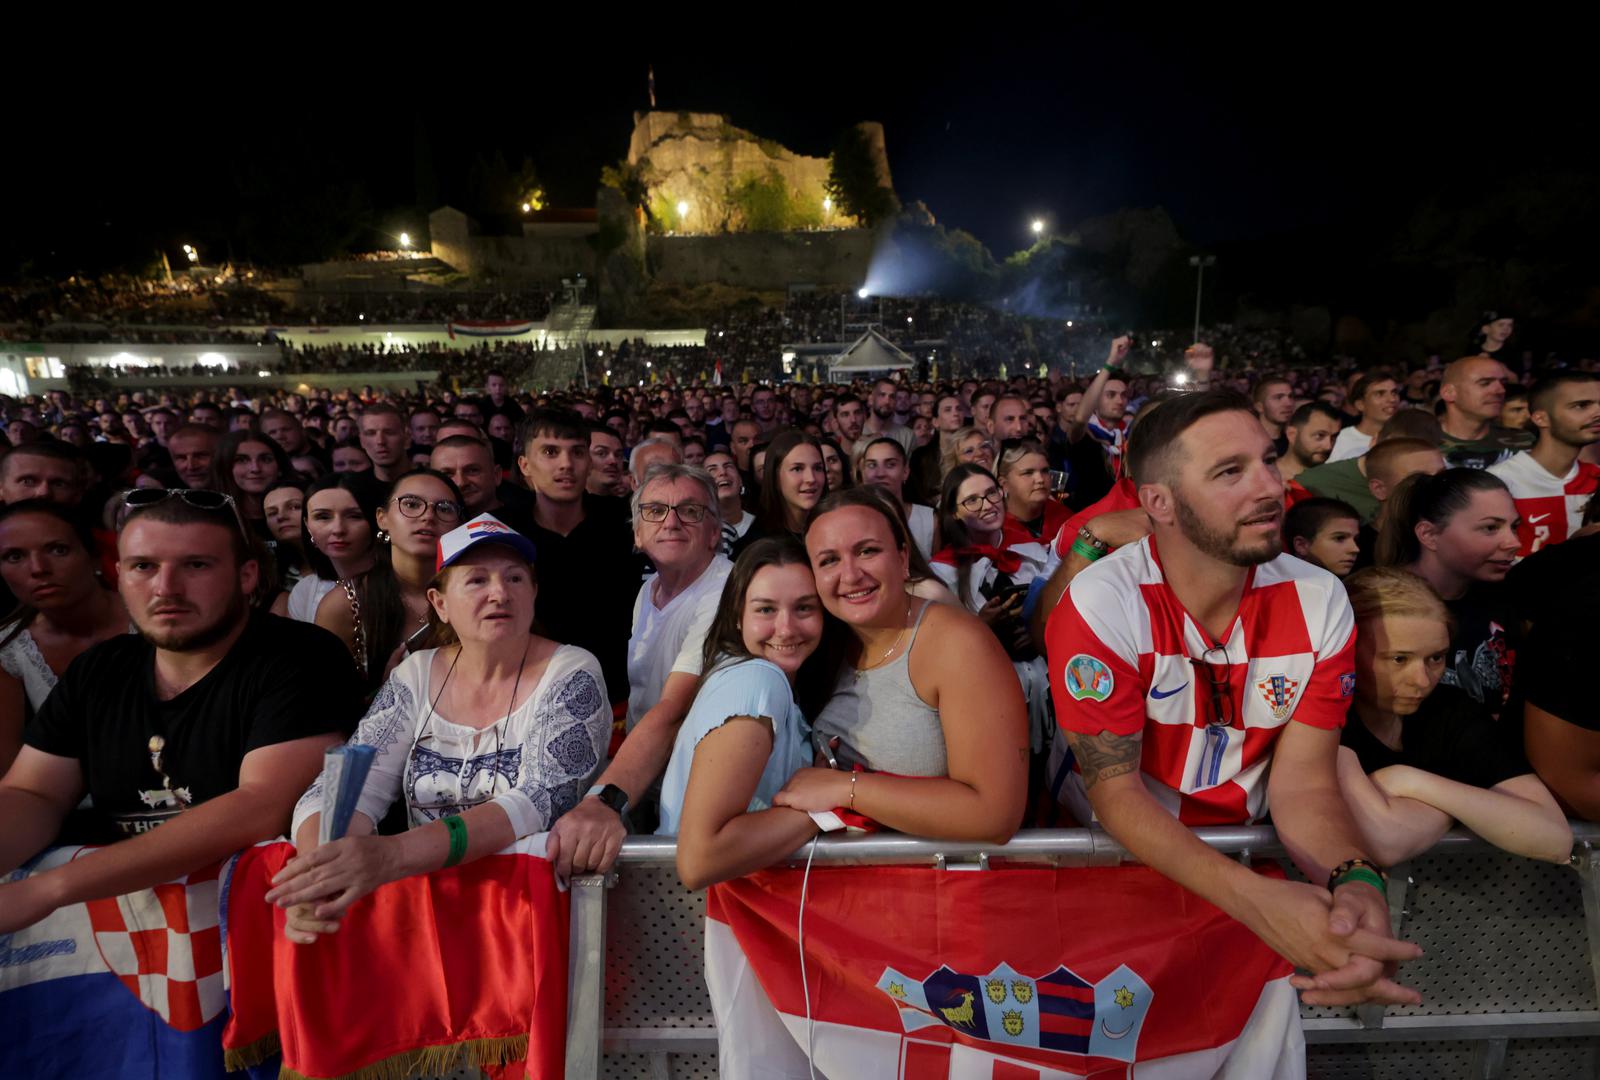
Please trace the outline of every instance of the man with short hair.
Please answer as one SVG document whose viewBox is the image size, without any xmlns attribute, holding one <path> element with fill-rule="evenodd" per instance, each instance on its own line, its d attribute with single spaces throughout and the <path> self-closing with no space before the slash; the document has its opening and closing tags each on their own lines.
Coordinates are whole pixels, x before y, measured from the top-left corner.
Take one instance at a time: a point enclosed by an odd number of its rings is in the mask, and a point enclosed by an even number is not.
<svg viewBox="0 0 1600 1080">
<path fill-rule="evenodd" d="M 1131 340 L 1125 335 L 1112 340 L 1105 362 L 1085 391 L 1065 430 L 1066 448 L 1062 462 L 1071 479 L 1071 506 L 1084 508 L 1107 495 L 1120 469 L 1127 435 L 1127 379 L 1118 366 L 1128 356 Z"/>
<path fill-rule="evenodd" d="M 585 489 L 593 494 L 611 496 L 627 496 L 629 488 L 625 475 L 625 455 L 620 437 L 607 425 L 592 422 L 589 426 L 589 451 L 591 466 Z"/>
<path fill-rule="evenodd" d="M 870 399 L 871 407 L 863 425 L 863 434 L 872 437 L 891 437 L 900 442 L 905 453 L 909 455 L 914 446 L 911 432 L 905 425 L 897 420 L 896 403 L 898 396 L 905 392 L 895 381 L 886 377 L 880 377 L 874 384 Z"/>
<path fill-rule="evenodd" d="M 1527 432 L 1507 430 L 1498 424 L 1503 409 L 1509 372 L 1499 360 L 1486 356 L 1459 358 L 1445 367 L 1439 393 L 1445 408 L 1440 420 L 1445 438 L 1441 447 L 1450 466 L 1486 469 L 1507 459 L 1517 452 L 1532 448 L 1538 437 Z"/>
<path fill-rule="evenodd" d="M 1357 423 L 1343 429 L 1336 438 L 1328 462 L 1335 462 L 1358 457 L 1368 451 L 1378 433 L 1399 408 L 1398 385 L 1389 371 L 1379 369 L 1364 374 L 1354 383 L 1350 400 L 1358 417 Z"/>
<path fill-rule="evenodd" d="M 1232 1048 L 1239 1075 L 1276 1075 L 1304 1054 L 1293 987 L 1307 1004 L 1416 1003 L 1419 996 L 1389 980 L 1387 967 L 1421 951 L 1394 939 L 1383 884 L 1342 796 L 1336 770 L 1339 740 L 1355 681 L 1354 615 L 1337 578 L 1282 553 L 1283 486 L 1274 449 L 1246 396 L 1214 389 L 1164 400 L 1142 419 L 1127 464 L 1153 532 L 1075 577 L 1048 622 L 1047 649 L 1058 724 L 1075 763 L 1064 795 L 1084 822 L 1097 821 L 1141 863 L 1209 901 L 1249 929 L 1288 965 L 1242 953 L 1229 961 L 1263 973 L 1258 1006 Z M 1270 804 L 1275 829 L 1309 885 L 1260 874 L 1199 842 L 1190 825 L 1248 825 L 1263 818 Z M 1312 973 L 1291 979 L 1290 964 Z"/>
<path fill-rule="evenodd" d="M 214 428 L 200 424 L 187 424 L 177 429 L 168 439 L 168 449 L 174 470 L 183 486 L 192 489 L 205 489 L 211 486 L 212 459 L 221 436 Z"/>
<path fill-rule="evenodd" d="M 9 504 L 31 499 L 46 499 L 61 506 L 77 509 L 86 492 L 87 464 L 83 452 L 68 443 L 40 441 L 9 448 L 0 460 L 0 501 Z"/>
<path fill-rule="evenodd" d="M 628 511 L 624 499 L 587 493 L 589 437 L 584 420 L 570 410 L 550 407 L 534 410 L 523 425 L 518 467 L 534 496 L 533 523 L 526 535 L 536 543 L 539 590 L 536 602 L 536 620 L 553 639 L 585 648 L 597 658 L 605 675 L 609 700 L 617 707 L 627 698 L 626 651 L 630 613 L 643 567 L 635 553 L 627 525 Z"/>
<path fill-rule="evenodd" d="M 776 413 L 776 393 L 769 387 L 762 385 L 755 389 L 751 397 L 751 411 L 763 434 L 770 433 L 780 426 Z"/>
<path fill-rule="evenodd" d="M 936 396 L 932 411 L 933 415 L 934 437 L 925 445 L 913 451 L 909 460 L 910 470 L 907 493 L 912 500 L 927 505 L 937 505 L 942 479 L 942 455 L 954 433 L 964 426 L 961 397 L 955 393 L 943 393 Z"/>
<path fill-rule="evenodd" d="M 411 413 L 408 424 L 411 446 L 432 448 L 439 440 L 440 417 L 432 408 L 421 408 Z"/>
<path fill-rule="evenodd" d="M 993 439 L 997 446 L 1001 440 L 1032 437 L 1031 407 L 1025 398 L 1010 393 L 998 397 L 991 411 L 991 427 Z"/>
<path fill-rule="evenodd" d="M 1295 410 L 1292 382 L 1283 377 L 1269 376 L 1256 385 L 1252 397 L 1257 415 L 1282 457 L 1287 450 L 1287 439 L 1283 431 Z"/>
<path fill-rule="evenodd" d="M 590 794 L 552 828 L 553 857 L 562 873 L 609 869 L 625 834 L 620 812 L 602 799 L 607 787 L 626 795 L 626 806 L 639 806 L 670 759 L 680 723 L 694 700 L 703 674 L 703 650 L 732 564 L 720 553 L 721 525 L 715 483 L 703 470 L 678 463 L 651 466 L 632 499 L 633 540 L 657 571 L 644 579 L 635 598 L 627 662 L 629 686 L 625 739 L 612 762 L 596 780 Z"/>
<path fill-rule="evenodd" d="M 732 426 L 729 447 L 742 473 L 748 474 L 750 469 L 751 452 L 761 433 L 760 425 L 751 419 L 742 418 L 735 421 Z"/>
<path fill-rule="evenodd" d="M 833 411 L 836 437 L 845 458 L 849 459 L 853 453 L 855 443 L 863 437 L 866 415 L 865 406 L 859 398 L 849 393 L 842 393 L 834 400 Z"/>
<path fill-rule="evenodd" d="M 638 491 L 649 469 L 659 465 L 683 463 L 683 457 L 678 445 L 665 435 L 656 435 L 643 440 L 633 448 L 628 458 L 628 471 L 631 491 Z"/>
<path fill-rule="evenodd" d="M 180 426 L 177 416 L 172 410 L 165 408 L 156 408 L 146 414 L 146 421 L 157 444 L 165 449 L 171 434 Z"/>
<path fill-rule="evenodd" d="M 201 401 L 196 403 L 190 408 L 189 423 L 196 424 L 210 428 L 220 433 L 225 429 L 224 412 L 220 406 L 208 401 Z"/>
<path fill-rule="evenodd" d="M 1282 430 L 1287 446 L 1278 463 L 1280 473 L 1287 484 L 1306 470 L 1322 464 L 1327 461 L 1341 424 L 1338 410 L 1325 402 L 1314 401 L 1303 404 L 1295 410 Z"/>
<path fill-rule="evenodd" d="M 461 495 L 464 510 L 462 521 L 469 521 L 485 514 L 491 514 L 517 532 L 527 535 L 531 525 L 525 513 L 502 502 L 498 490 L 499 474 L 490 448 L 480 440 L 458 435 L 441 440 L 433 447 L 427 462 L 427 466 L 450 478 L 456 485 Z"/>
<path fill-rule="evenodd" d="M 480 428 L 484 427 L 485 419 L 483 410 L 475 400 L 469 399 L 462 399 L 455 404 L 451 413 L 457 419 L 469 421 Z"/>
<path fill-rule="evenodd" d="M 260 425 L 261 433 L 279 446 L 287 456 L 293 457 L 309 452 L 308 443 L 301 423 L 293 414 L 281 409 L 269 408 L 262 411 Z"/>
<path fill-rule="evenodd" d="M 24 746 L 0 784 L 0 871 L 11 871 L 54 841 L 66 817 L 88 793 L 105 841 L 121 840 L 58 867 L 0 887 L 0 934 L 31 925 L 61 905 L 116 896 L 171 880 L 285 831 L 295 802 L 321 769 L 324 750 L 341 742 L 361 714 L 361 690 L 348 652 L 332 634 L 315 626 L 252 610 L 248 601 L 260 578 L 233 504 L 216 495 L 197 505 L 187 493 L 146 493 L 157 501 L 132 510 L 120 532 L 118 588 L 139 635 L 121 635 L 93 646 L 74 660 L 24 734 Z"/>
<path fill-rule="evenodd" d="M 1538 381 L 1530 396 L 1530 420 L 1539 433 L 1536 445 L 1488 469 L 1508 485 L 1521 518 L 1517 529 L 1523 545 L 1518 557 L 1525 557 L 1545 546 L 1564 541 L 1579 530 L 1585 509 L 1600 487 L 1600 466 L 1578 459 L 1584 448 L 1600 442 L 1600 372 L 1563 371 Z"/>
<path fill-rule="evenodd" d="M 386 483 L 392 483 L 410 467 L 406 454 L 407 442 L 407 431 L 405 422 L 397 408 L 387 403 L 376 403 L 363 409 L 359 418 L 359 436 L 362 448 L 371 460 L 375 477 Z"/>
</svg>

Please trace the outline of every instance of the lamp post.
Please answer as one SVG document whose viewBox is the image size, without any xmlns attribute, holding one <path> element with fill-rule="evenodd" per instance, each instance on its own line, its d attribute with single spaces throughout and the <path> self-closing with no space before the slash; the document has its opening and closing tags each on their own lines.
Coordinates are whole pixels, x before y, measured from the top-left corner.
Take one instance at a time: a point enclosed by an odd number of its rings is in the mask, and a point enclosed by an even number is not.
<svg viewBox="0 0 1600 1080">
<path fill-rule="evenodd" d="M 1045 222 L 1041 218 L 1036 218 L 1032 220 L 1030 227 L 1033 234 L 1036 238 L 1042 236 L 1045 228 Z"/>
<path fill-rule="evenodd" d="M 1197 269 L 1197 285 L 1194 324 L 1193 342 L 1198 342 L 1201 310 L 1201 306 L 1204 270 L 1208 267 L 1213 267 L 1217 261 L 1215 256 L 1197 256 L 1190 256 L 1189 264 Z"/>
</svg>

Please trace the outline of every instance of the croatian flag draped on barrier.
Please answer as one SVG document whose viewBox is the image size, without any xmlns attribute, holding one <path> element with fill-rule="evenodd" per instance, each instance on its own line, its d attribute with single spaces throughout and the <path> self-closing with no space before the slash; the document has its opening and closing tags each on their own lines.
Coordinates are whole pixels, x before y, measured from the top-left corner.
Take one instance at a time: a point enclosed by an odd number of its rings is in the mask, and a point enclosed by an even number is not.
<svg viewBox="0 0 1600 1080">
<path fill-rule="evenodd" d="M 114 899 L 66 906 L 30 928 L 0 937 L 0 1008 L 8 1029 L 0 1044 L 0 1076 L 191 1080 L 220 1080 L 232 1068 L 292 1078 L 430 1075 L 475 1065 L 503 1078 L 559 1076 L 564 1056 L 567 968 L 567 898 L 557 887 L 541 834 L 471 863 L 386 884 L 352 906 L 338 931 L 309 946 L 292 945 L 282 936 L 284 913 L 263 900 L 271 878 L 294 853 L 287 841 L 262 845 L 178 881 Z M 87 849 L 54 849 L 14 875 L 55 866 Z"/>
<path fill-rule="evenodd" d="M 803 870 L 767 871 L 711 888 L 707 904 L 707 979 L 718 1027 L 723 1080 L 762 1076 L 805 1077 L 807 1043 L 818 1074 L 834 1080 L 865 1078 L 1022 1080 L 1088 1077 L 1171 1078 L 1211 1075 L 1227 1060 L 1230 1076 L 1261 1078 L 1301 1075 L 1304 1053 L 1289 965 L 1219 909 L 1146 868 L 947 870 L 897 867 L 813 869 L 807 889 L 803 927 L 806 990 L 803 994 L 797 927 Z"/>
<path fill-rule="evenodd" d="M 450 339 L 455 340 L 458 336 L 480 338 L 502 338 L 521 337 L 530 334 L 538 324 L 534 321 L 520 320 L 506 320 L 496 321 L 477 320 L 473 321 L 451 321 L 446 324 L 446 331 Z"/>
</svg>

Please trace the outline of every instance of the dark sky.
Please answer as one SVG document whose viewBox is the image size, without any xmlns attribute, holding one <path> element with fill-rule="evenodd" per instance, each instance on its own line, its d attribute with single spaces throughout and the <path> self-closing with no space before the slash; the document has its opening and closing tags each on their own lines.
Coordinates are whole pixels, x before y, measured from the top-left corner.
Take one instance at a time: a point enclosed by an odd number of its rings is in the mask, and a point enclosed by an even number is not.
<svg viewBox="0 0 1600 1080">
<path fill-rule="evenodd" d="M 313 193 L 358 180 L 385 221 L 416 199 L 413 146 L 421 123 L 442 192 L 461 191 L 472 155 L 483 149 L 532 158 L 558 203 L 590 205 L 599 168 L 624 154 L 633 110 L 645 107 L 646 66 L 654 65 L 661 108 L 711 111 L 802 152 L 824 154 L 841 127 L 863 118 L 883 121 L 897 190 L 904 200 L 924 200 L 941 222 L 974 231 L 999 257 L 1027 244 L 1026 221 L 1040 213 L 1061 226 L 1124 206 L 1166 206 L 1187 239 L 1204 247 L 1347 226 L 1404 210 L 1438 189 L 1493 184 L 1504 172 L 1597 166 L 1595 96 L 1580 28 L 1555 24 L 1441 25 L 1384 9 L 1337 5 L 1283 22 L 1280 7 L 1220 18 L 1142 11 L 1135 16 L 992 14 L 989 33 L 960 18 L 907 9 L 902 23 L 851 26 L 804 40 L 765 37 L 753 8 L 731 10 L 726 25 L 747 31 L 718 44 L 710 27 L 725 21 L 703 8 L 651 17 L 637 45 L 604 41 L 616 28 L 587 25 L 457 26 L 437 10 L 418 28 L 378 41 L 369 27 L 302 26 L 224 42 L 137 29 L 41 59 L 36 75 L 58 89 L 13 113 L 7 181 L 14 214 L 0 242 L 8 272 L 24 257 L 48 263 L 190 239 L 219 244 L 239 213 L 241 185 L 259 199 L 299 186 Z M 784 21 L 805 20 L 802 9 L 784 8 Z"/>
</svg>

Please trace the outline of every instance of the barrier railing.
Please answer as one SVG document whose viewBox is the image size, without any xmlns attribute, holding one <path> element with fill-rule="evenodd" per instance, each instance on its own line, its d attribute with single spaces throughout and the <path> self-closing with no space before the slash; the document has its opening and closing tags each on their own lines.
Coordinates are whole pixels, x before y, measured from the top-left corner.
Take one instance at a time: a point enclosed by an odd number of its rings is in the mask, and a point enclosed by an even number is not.
<svg viewBox="0 0 1600 1080">
<path fill-rule="evenodd" d="M 1574 823 L 1576 842 L 1570 868 L 1506 855 L 1466 831 L 1452 831 L 1426 854 L 1391 870 L 1390 902 L 1396 933 L 1424 945 L 1425 957 L 1403 968 L 1403 981 L 1423 992 L 1423 1005 L 1399 1008 L 1301 1009 L 1314 1076 L 1596 1076 L 1600 1065 L 1600 826 Z M 626 840 L 614 874 L 572 879 L 567 1080 L 631 1077 L 716 1076 L 716 1034 L 704 982 L 702 927 L 705 894 L 689 892 L 676 881 L 674 841 L 653 836 Z M 952 869 L 984 869 L 991 859 L 1061 866 L 1111 865 L 1132 860 L 1127 851 L 1101 830 L 1024 830 L 1005 845 L 941 842 L 900 835 L 824 838 L 815 845 L 815 863 L 837 865 L 919 864 Z M 1209 847 L 1243 859 L 1284 855 L 1270 827 L 1195 829 Z"/>
</svg>

